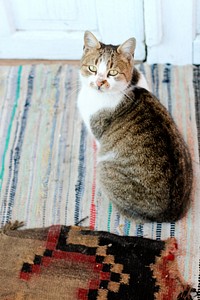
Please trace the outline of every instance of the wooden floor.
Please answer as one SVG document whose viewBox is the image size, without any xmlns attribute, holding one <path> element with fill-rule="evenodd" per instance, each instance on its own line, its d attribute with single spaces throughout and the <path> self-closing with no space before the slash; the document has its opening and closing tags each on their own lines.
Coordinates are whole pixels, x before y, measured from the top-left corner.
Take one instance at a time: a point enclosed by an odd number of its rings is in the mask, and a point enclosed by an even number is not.
<svg viewBox="0 0 200 300">
<path fill-rule="evenodd" d="M 79 63 L 79 61 L 77 60 L 27 60 L 7 59 L 0 59 L 0 65 L 8 66 L 17 65 L 35 64 L 69 64 L 78 65 Z"/>
</svg>

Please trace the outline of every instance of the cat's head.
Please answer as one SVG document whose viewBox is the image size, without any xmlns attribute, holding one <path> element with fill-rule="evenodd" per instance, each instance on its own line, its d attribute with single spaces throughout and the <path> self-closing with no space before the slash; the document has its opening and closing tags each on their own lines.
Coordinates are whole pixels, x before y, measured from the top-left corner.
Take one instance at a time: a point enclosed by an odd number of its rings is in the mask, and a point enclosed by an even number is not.
<svg viewBox="0 0 200 300">
<path fill-rule="evenodd" d="M 134 63 L 134 59 L 133 59 L 135 48 L 136 42 L 135 38 L 131 38 L 126 41 L 122 44 L 118 46 L 106 45 L 98 41 L 96 37 L 90 32 L 86 30 L 84 37 L 84 46 L 83 55 L 81 61 L 81 66 L 80 71 L 82 84 L 86 85 L 101 92 L 110 92 L 112 93 L 122 91 L 127 87 L 131 80 Z"/>
</svg>

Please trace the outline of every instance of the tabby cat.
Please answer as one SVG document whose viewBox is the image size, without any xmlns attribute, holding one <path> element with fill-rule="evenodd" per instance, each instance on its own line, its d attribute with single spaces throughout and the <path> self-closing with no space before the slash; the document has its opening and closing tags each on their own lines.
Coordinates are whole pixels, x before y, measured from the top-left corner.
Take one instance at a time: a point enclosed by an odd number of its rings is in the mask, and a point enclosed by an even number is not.
<svg viewBox="0 0 200 300">
<path fill-rule="evenodd" d="M 78 107 L 88 129 L 96 139 L 98 147 L 98 160 L 97 169 L 98 181 L 102 192 L 107 199 L 112 201 L 116 207 L 124 216 L 145 221 L 171 222 L 179 219 L 186 213 L 190 200 L 193 175 L 191 157 L 186 145 L 173 120 L 165 108 L 149 90 L 144 78 L 134 66 L 134 54 L 136 42 L 134 38 L 129 39 L 119 46 L 107 45 L 101 43 L 91 32 L 86 31 L 84 37 L 84 47 L 80 70 L 81 88 L 78 98 Z"/>
</svg>

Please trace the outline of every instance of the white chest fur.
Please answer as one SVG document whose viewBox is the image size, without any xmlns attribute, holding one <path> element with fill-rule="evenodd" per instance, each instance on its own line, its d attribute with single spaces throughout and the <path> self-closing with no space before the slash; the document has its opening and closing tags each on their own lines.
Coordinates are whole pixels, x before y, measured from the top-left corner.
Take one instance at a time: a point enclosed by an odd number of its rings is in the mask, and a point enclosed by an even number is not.
<svg viewBox="0 0 200 300">
<path fill-rule="evenodd" d="M 89 131 L 91 132 L 90 124 L 90 120 L 91 116 L 97 112 L 102 109 L 109 108 L 114 108 L 119 104 L 123 97 L 123 93 L 118 91 L 112 92 L 102 92 L 89 86 L 89 84 L 84 84 L 84 79 L 82 78 L 81 77 L 82 85 L 78 98 L 78 107 L 84 121 Z M 148 90 L 149 90 L 149 88 L 145 78 L 142 73 L 140 73 L 140 77 L 138 82 L 136 86 L 142 87 Z M 131 89 L 133 88 L 132 86 Z"/>
<path fill-rule="evenodd" d="M 110 93 L 102 92 L 86 86 L 82 86 L 81 90 L 78 97 L 78 107 L 84 121 L 88 129 L 91 131 L 90 126 L 90 120 L 91 116 L 97 112 L 102 109 L 109 108 L 115 108 L 120 102 L 123 96 L 123 94 L 118 92 L 114 93 Z"/>
</svg>

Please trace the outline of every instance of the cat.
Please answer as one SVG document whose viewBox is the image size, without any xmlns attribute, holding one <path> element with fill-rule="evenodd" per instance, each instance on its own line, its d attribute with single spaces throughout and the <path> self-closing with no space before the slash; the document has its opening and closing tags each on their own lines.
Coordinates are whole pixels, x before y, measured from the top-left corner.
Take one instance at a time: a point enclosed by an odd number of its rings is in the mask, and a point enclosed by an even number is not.
<svg viewBox="0 0 200 300">
<path fill-rule="evenodd" d="M 136 43 L 135 38 L 131 38 L 118 46 L 102 44 L 91 32 L 86 31 L 84 37 L 84 46 L 83 53 L 80 63 L 80 74 L 81 88 L 78 98 L 78 108 L 87 127 L 96 140 L 98 148 L 98 154 L 97 173 L 98 183 L 103 194 L 108 200 L 113 202 L 119 212 L 129 219 L 143 220 L 141 222 L 175 222 L 185 215 L 190 203 L 193 178 L 192 160 L 188 148 L 168 111 L 150 91 L 144 76 L 134 67 L 134 55 Z"/>
</svg>

